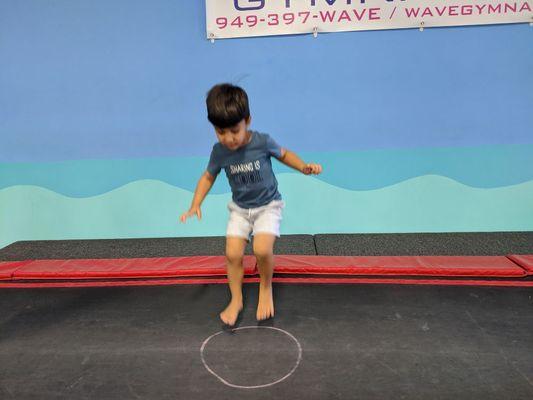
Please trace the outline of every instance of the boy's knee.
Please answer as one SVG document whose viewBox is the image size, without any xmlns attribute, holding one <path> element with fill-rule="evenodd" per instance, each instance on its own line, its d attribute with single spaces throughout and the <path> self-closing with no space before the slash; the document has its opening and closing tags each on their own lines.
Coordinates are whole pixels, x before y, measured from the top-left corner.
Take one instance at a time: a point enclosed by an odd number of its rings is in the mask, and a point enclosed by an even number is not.
<svg viewBox="0 0 533 400">
<path fill-rule="evenodd" d="M 243 259 L 243 255 L 242 252 L 229 249 L 227 249 L 226 252 L 226 259 L 229 263 L 234 264 L 238 264 L 242 263 Z"/>
<path fill-rule="evenodd" d="M 265 247 L 259 246 L 261 247 L 254 247 L 254 254 L 256 258 L 261 259 L 267 259 L 273 256 L 273 249 L 271 248 Z"/>
<path fill-rule="evenodd" d="M 259 259 L 267 259 L 273 257 L 273 249 L 274 245 L 275 237 L 270 235 L 258 235 L 254 237 L 253 248 L 254 255 Z"/>
</svg>

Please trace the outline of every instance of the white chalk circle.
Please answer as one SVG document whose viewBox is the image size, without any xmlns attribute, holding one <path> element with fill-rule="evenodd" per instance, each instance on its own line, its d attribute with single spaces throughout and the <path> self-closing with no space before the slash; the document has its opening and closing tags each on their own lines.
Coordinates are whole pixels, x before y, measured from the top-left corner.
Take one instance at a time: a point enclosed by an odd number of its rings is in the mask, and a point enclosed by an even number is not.
<svg viewBox="0 0 533 400">
<path fill-rule="evenodd" d="M 202 362 L 206 370 L 227 386 L 242 389 L 253 389 L 269 387 L 284 381 L 293 374 L 300 364 L 302 357 L 302 349 L 300 343 L 293 335 L 286 331 L 278 328 L 265 326 L 245 326 L 233 329 L 230 333 L 223 331 L 218 332 L 210 336 L 203 342 L 200 350 Z M 222 377 L 236 372 L 231 370 L 231 360 L 236 360 L 247 366 L 258 360 L 257 353 L 258 351 L 276 361 L 269 364 L 277 364 L 274 368 L 267 366 L 262 366 L 255 371 L 246 371 L 260 375 L 277 374 L 272 382 L 250 385 L 237 384 L 229 381 L 233 378 Z M 260 335 L 249 337 L 242 336 L 244 331 L 253 332 L 261 332 L 257 330 L 263 331 L 263 339 L 273 340 L 265 335 L 269 332 L 281 333 L 285 339 L 275 339 L 275 346 L 266 346 L 266 349 L 261 347 L 263 344 Z M 220 362 L 220 366 L 208 365 L 205 352 L 210 343 L 215 349 L 217 355 L 216 359 Z M 289 358 L 296 360 L 292 367 L 283 368 L 283 372 L 271 371 L 279 366 L 278 361 L 284 363 Z M 239 372 L 239 378 L 245 375 L 246 370 Z M 220 340 L 218 344 L 213 344 L 216 340 Z M 249 342 L 251 348 L 246 348 Z"/>
</svg>

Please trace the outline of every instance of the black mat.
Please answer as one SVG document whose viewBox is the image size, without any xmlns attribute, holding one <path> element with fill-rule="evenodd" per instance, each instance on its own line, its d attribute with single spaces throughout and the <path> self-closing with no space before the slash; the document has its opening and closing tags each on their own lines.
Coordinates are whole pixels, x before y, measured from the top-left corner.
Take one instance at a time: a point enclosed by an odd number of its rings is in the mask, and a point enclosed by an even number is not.
<svg viewBox="0 0 533 400">
<path fill-rule="evenodd" d="M 68 259 L 91 258 L 134 258 L 157 257 L 172 257 L 202 255 L 224 255 L 225 249 L 225 237 L 192 237 L 188 238 L 127 239 L 99 240 L 68 240 L 46 241 L 20 241 L 12 244 L 0 250 L 0 261 L 12 261 L 30 259 Z M 312 255 L 316 254 L 313 235 L 283 235 L 276 241 L 274 250 L 276 254 L 303 254 Z M 253 254 L 251 242 L 246 249 L 246 254 Z"/>
<path fill-rule="evenodd" d="M 533 232 L 486 232 L 482 233 L 427 233 L 395 234 L 329 234 L 307 235 L 283 235 L 277 241 L 274 250 L 275 254 L 380 256 L 407 255 L 488 255 L 533 254 Z M 187 238 L 85 240 L 29 241 L 16 242 L 0 250 L 0 261 L 11 261 L 29 259 L 113 258 L 171 257 L 201 255 L 223 255 L 225 248 L 225 237 L 191 237 Z M 250 243 L 246 250 L 246 254 L 252 254 L 252 248 Z"/>
<path fill-rule="evenodd" d="M 533 232 L 490 232 L 468 233 L 420 233 L 386 234 L 339 234 L 315 235 L 315 243 L 318 254 L 323 255 L 368 256 L 423 255 L 497 255 L 520 254 L 533 254 Z"/>
<path fill-rule="evenodd" d="M 228 296 L 225 285 L 204 286 L 68 289 L 0 290 L 0 399 L 202 399 L 381 399 L 475 399 L 533 399 L 533 290 L 523 288 L 476 288 L 468 287 L 281 285 L 275 286 L 276 316 L 271 325 L 291 333 L 300 343 L 302 354 L 300 364 L 289 377 L 276 385 L 254 389 L 239 389 L 226 386 L 203 366 L 200 348 L 206 339 L 221 329 L 217 316 Z M 298 348 L 282 331 L 251 328 L 230 334 L 226 332 L 210 340 L 204 349 L 205 362 L 229 382 L 243 386 L 267 384 L 289 373 L 297 361 Z M 255 326 L 256 286 L 245 286 L 247 302 L 240 327 Z"/>
</svg>

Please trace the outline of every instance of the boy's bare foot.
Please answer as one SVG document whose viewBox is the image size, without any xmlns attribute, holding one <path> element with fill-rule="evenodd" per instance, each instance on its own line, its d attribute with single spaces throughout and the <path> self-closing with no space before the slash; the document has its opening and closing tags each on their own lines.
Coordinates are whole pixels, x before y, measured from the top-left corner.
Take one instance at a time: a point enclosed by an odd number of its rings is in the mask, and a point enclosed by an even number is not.
<svg viewBox="0 0 533 400">
<path fill-rule="evenodd" d="M 263 288 L 260 284 L 259 298 L 256 316 L 257 320 L 260 321 L 268 319 L 274 316 L 274 309 L 272 291 L 272 285 L 267 288 Z"/>
<path fill-rule="evenodd" d="M 220 313 L 220 318 L 226 325 L 231 326 L 235 325 L 239 314 L 242 310 L 243 306 L 242 301 L 232 301 L 228 305 L 225 310 Z"/>
</svg>

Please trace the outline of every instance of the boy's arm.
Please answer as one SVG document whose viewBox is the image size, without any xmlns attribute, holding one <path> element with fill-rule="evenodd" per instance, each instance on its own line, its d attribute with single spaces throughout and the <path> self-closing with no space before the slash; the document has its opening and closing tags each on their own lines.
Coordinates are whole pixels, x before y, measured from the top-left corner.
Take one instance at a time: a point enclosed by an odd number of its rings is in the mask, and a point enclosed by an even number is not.
<svg viewBox="0 0 533 400">
<path fill-rule="evenodd" d="M 281 157 L 278 158 L 279 161 L 286 165 L 303 173 L 307 175 L 312 174 L 320 174 L 322 171 L 322 165 L 313 163 L 308 164 L 301 160 L 297 154 L 289 150 L 282 148 L 281 151 Z"/>
<path fill-rule="evenodd" d="M 203 201 L 213 185 L 216 179 L 216 177 L 212 175 L 206 170 L 199 180 L 197 184 L 192 202 L 190 208 L 187 212 L 183 213 L 180 219 L 183 223 L 188 218 L 195 214 L 197 215 L 198 219 L 201 219 L 201 210 L 200 208 Z"/>
<path fill-rule="evenodd" d="M 191 202 L 191 207 L 200 207 L 207 194 L 210 190 L 214 183 L 216 179 L 216 177 L 212 175 L 206 170 L 199 180 L 196 188 L 192 203 Z"/>
</svg>

